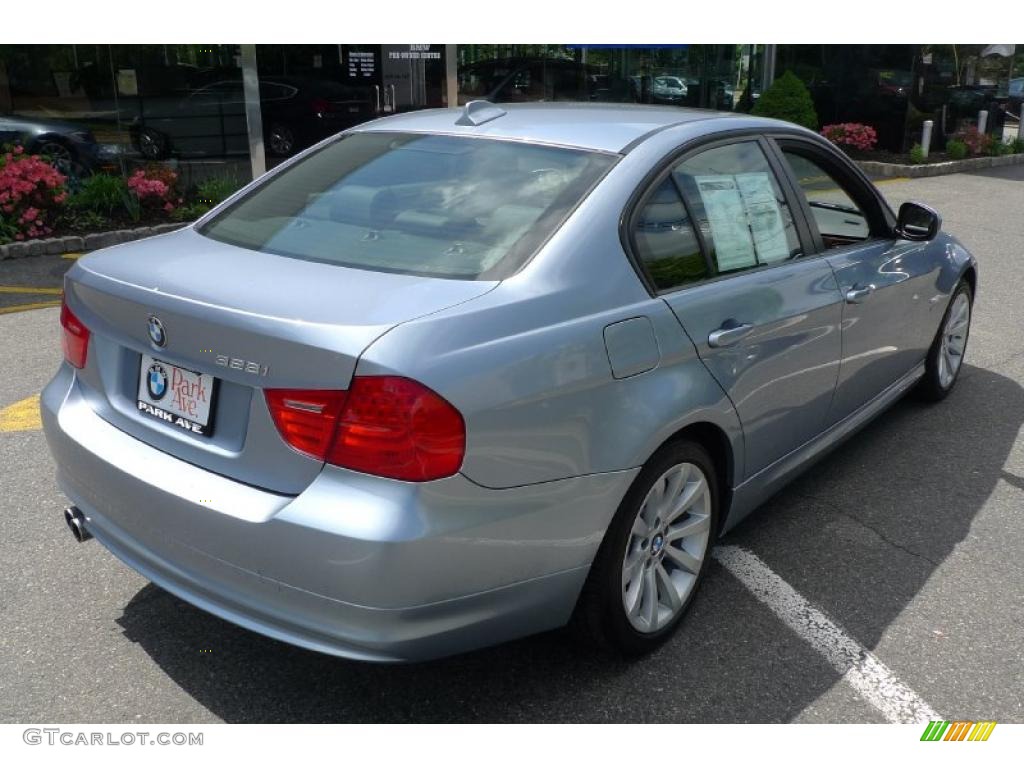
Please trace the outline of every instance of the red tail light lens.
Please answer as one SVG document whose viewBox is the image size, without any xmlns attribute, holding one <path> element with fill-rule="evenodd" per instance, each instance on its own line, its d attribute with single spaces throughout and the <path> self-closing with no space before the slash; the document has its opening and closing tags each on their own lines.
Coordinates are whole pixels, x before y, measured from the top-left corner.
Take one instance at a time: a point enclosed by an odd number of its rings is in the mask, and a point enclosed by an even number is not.
<svg viewBox="0 0 1024 768">
<path fill-rule="evenodd" d="M 465 425 L 461 414 L 442 397 L 418 382 L 399 377 L 354 377 L 349 391 L 325 391 L 267 390 L 266 397 L 277 427 L 286 441 L 295 448 L 333 464 L 369 474 L 409 481 L 428 481 L 456 474 L 461 466 L 465 451 Z"/>
<path fill-rule="evenodd" d="M 313 112 L 318 115 L 321 115 L 332 111 L 330 102 L 325 99 L 317 97 L 312 99 L 310 103 Z"/>
<path fill-rule="evenodd" d="M 90 332 L 86 327 L 69 308 L 66 303 L 66 299 L 62 295 L 62 304 L 60 318 L 60 323 L 63 329 L 62 340 L 62 347 L 65 360 L 74 367 L 80 369 L 84 368 L 86 364 Z"/>
<path fill-rule="evenodd" d="M 333 464 L 368 473 L 411 481 L 427 481 L 455 474 L 461 466 L 465 449 L 465 428 L 462 416 L 452 405 L 428 388 L 412 380 L 398 377 L 355 377 L 334 443 L 326 459 Z"/>
<path fill-rule="evenodd" d="M 310 390 L 276 389 L 266 390 L 265 395 L 271 415 L 279 432 L 286 442 L 297 450 L 324 461 L 335 432 L 338 418 L 348 394 L 342 390 Z"/>
</svg>

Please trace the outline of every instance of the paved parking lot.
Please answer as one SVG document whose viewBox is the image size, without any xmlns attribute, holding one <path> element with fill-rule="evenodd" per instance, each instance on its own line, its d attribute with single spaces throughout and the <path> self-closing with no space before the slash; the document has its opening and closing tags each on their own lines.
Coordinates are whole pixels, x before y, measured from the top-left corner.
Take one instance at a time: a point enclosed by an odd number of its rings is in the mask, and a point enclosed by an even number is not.
<svg viewBox="0 0 1024 768">
<path fill-rule="evenodd" d="M 765 595 L 751 590 L 718 560 L 681 631 L 656 654 L 632 666 L 583 651 L 561 632 L 430 664 L 378 667 L 329 658 L 266 639 L 203 613 L 149 584 L 95 544 L 74 545 L 60 514 L 65 502 L 55 485 L 51 460 L 30 418 L 0 417 L 0 721 L 92 721 L 450 721 L 885 722 L 884 712 L 852 675 L 836 667 L 815 643 L 788 625 Z M 854 643 L 868 650 L 898 681 L 944 718 L 1024 722 L 1024 445 L 1019 439 L 1024 413 L 1024 168 L 887 183 L 881 187 L 894 203 L 913 198 L 931 204 L 981 261 L 981 292 L 962 381 L 946 403 L 929 408 L 907 399 L 814 468 L 729 535 L 724 544 L 755 556 L 812 609 L 823 612 Z M 56 309 L 0 314 L 0 410 L 38 394 L 60 360 Z M 54 286 L 67 263 L 55 258 L 0 263 L 0 284 Z"/>
</svg>

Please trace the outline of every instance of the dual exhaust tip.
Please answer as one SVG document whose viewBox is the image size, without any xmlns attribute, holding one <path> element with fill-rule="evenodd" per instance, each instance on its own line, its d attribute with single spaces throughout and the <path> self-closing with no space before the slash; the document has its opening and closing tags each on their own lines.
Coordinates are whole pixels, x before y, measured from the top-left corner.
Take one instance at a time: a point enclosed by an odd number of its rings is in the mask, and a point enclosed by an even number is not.
<svg viewBox="0 0 1024 768">
<path fill-rule="evenodd" d="M 72 534 L 75 538 L 77 542 L 82 543 L 92 538 L 92 534 L 87 531 L 85 524 L 85 517 L 77 507 L 71 506 L 64 509 L 64 513 L 65 521 Z"/>
</svg>

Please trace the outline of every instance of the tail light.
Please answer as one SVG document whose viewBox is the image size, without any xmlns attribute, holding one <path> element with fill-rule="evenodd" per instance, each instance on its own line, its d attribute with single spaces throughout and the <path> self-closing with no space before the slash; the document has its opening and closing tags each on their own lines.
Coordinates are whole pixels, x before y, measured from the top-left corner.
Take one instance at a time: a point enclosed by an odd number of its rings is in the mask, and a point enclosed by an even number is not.
<svg viewBox="0 0 1024 768">
<path fill-rule="evenodd" d="M 318 116 L 319 116 L 332 111 L 332 106 L 330 102 L 325 99 L 317 97 L 312 99 L 310 103 L 313 112 Z"/>
<path fill-rule="evenodd" d="M 287 443 L 297 450 L 323 460 L 335 432 L 338 418 L 346 398 L 346 392 L 339 390 L 308 390 L 276 389 L 266 391 L 265 396 L 277 429 Z"/>
<path fill-rule="evenodd" d="M 354 377 L 350 390 L 266 390 L 266 399 L 278 429 L 285 441 L 295 449 L 335 465 L 370 474 L 408 481 L 426 481 L 454 475 L 461 466 L 465 451 L 465 426 L 461 414 L 447 401 L 423 385 L 406 378 L 384 376 Z"/>
<path fill-rule="evenodd" d="M 86 364 L 90 331 L 69 308 L 66 302 L 66 297 L 62 296 L 62 301 L 60 321 L 63 330 L 62 337 L 62 347 L 65 360 L 74 367 L 80 369 L 84 368 Z"/>
</svg>

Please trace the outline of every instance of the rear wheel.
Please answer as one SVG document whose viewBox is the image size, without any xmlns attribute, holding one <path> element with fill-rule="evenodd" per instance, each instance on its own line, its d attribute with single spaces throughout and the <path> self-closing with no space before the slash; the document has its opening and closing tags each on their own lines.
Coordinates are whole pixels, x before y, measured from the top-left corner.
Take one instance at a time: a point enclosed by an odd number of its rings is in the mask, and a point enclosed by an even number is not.
<svg viewBox="0 0 1024 768">
<path fill-rule="evenodd" d="M 645 466 L 620 505 L 592 567 L 577 609 L 576 622 L 588 637 L 623 655 L 639 655 L 655 649 L 671 635 L 688 609 L 708 566 L 710 547 L 717 528 L 719 491 L 712 461 L 702 446 L 691 441 L 680 441 L 664 447 Z"/>
<path fill-rule="evenodd" d="M 275 123 L 270 125 L 267 135 L 267 144 L 271 154 L 278 157 L 286 157 L 291 155 L 295 150 L 296 143 L 294 133 L 288 126 L 279 123 Z"/>
<path fill-rule="evenodd" d="M 970 286 L 964 281 L 960 281 L 952 296 L 938 333 L 933 343 L 926 360 L 926 372 L 918 387 L 918 393 L 925 400 L 936 402 L 945 398 L 953 389 L 958 379 L 969 336 L 973 297 Z"/>
</svg>

